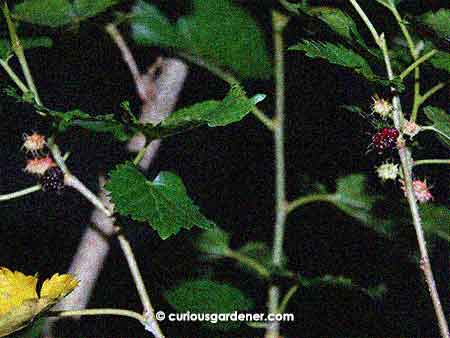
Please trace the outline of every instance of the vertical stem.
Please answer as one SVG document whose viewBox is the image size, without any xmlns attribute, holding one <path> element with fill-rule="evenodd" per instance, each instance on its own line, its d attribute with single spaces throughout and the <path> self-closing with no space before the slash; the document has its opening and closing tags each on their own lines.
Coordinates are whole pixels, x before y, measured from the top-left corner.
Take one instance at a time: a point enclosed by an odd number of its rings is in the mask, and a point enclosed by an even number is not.
<svg viewBox="0 0 450 338">
<path fill-rule="evenodd" d="M 397 9 L 395 5 L 393 4 L 388 7 L 393 14 L 407 42 L 410 53 L 415 62 L 419 57 L 419 53 L 414 42 Z M 414 98 L 410 121 L 415 122 L 419 108 L 421 103 L 420 84 L 420 69 L 418 65 L 414 70 Z"/>
<path fill-rule="evenodd" d="M 405 191 L 411 214 L 421 255 L 421 268 L 424 274 L 434 308 L 442 338 L 450 338 L 448 326 L 438 293 L 434 278 L 428 253 L 419 211 L 412 183 L 412 170 L 413 162 L 411 152 L 400 136 L 398 144 L 398 150 L 401 162 L 402 170 L 404 175 Z M 401 130 L 403 119 L 403 113 L 399 96 L 395 95 L 393 99 L 394 115 L 394 124 L 397 129 Z M 386 43 L 383 34 L 379 37 L 381 41 L 377 41 L 383 53 L 389 79 L 392 80 L 394 77 Z M 376 32 L 372 24 L 355 0 L 349 0 L 361 16 L 367 26 Z"/>
<path fill-rule="evenodd" d="M 3 8 L 3 12 L 6 19 L 11 41 L 11 45 L 13 50 L 17 57 L 21 66 L 22 70 L 29 88 L 33 94 L 35 100 L 37 104 L 42 105 L 42 101 L 41 101 L 39 96 L 32 76 L 24 53 L 23 47 L 17 34 L 15 25 L 11 18 L 8 6 L 7 6 L 6 1 Z"/>
<path fill-rule="evenodd" d="M 283 31 L 288 21 L 288 18 L 275 11 L 272 14 L 273 35 L 275 55 L 275 78 L 276 96 L 275 119 L 274 141 L 275 145 L 275 168 L 276 170 L 275 177 L 276 219 L 274 235 L 272 263 L 275 268 L 280 267 L 282 262 L 285 221 L 287 213 L 286 209 L 285 172 L 284 141 L 284 122 L 285 118 L 284 107 L 285 103 L 284 68 L 284 58 Z M 269 313 L 277 313 L 279 306 L 280 290 L 278 286 L 271 285 L 269 289 L 269 295 L 268 309 Z M 279 322 L 274 321 L 268 325 L 266 333 L 266 338 L 275 338 L 279 337 Z"/>
<path fill-rule="evenodd" d="M 156 338 L 164 338 L 164 335 L 161 330 L 155 317 L 155 312 L 152 305 L 135 257 L 132 249 L 128 241 L 124 235 L 120 234 L 117 237 L 129 267 L 135 284 L 140 298 L 144 308 L 144 314 L 146 318 L 147 329 L 153 333 Z"/>
</svg>

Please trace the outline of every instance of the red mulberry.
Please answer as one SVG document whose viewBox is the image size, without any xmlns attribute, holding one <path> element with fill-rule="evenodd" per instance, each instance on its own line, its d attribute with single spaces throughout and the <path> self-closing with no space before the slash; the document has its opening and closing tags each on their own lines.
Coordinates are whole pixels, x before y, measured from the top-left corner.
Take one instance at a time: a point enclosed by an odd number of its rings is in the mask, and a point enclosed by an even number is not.
<svg viewBox="0 0 450 338">
<path fill-rule="evenodd" d="M 383 128 L 379 130 L 372 137 L 372 144 L 376 151 L 381 155 L 384 151 L 389 150 L 395 147 L 396 145 L 397 140 L 399 136 L 399 131 L 395 128 Z"/>
</svg>

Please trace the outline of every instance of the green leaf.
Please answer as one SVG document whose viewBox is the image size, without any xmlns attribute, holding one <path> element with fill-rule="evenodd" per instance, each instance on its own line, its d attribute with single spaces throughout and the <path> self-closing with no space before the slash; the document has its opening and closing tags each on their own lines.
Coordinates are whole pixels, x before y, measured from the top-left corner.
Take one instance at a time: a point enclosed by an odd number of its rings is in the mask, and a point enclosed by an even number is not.
<svg viewBox="0 0 450 338">
<path fill-rule="evenodd" d="M 194 241 L 194 245 L 196 249 L 204 253 L 218 257 L 224 257 L 229 249 L 230 239 L 230 235 L 226 232 L 217 226 L 216 226 L 211 229 L 203 231 L 200 235 L 196 237 Z"/>
<path fill-rule="evenodd" d="M 299 281 L 300 285 L 306 288 L 321 286 L 342 287 L 342 288 L 359 290 L 363 292 L 373 299 L 377 299 L 382 297 L 386 293 L 387 289 L 385 284 L 380 284 L 366 289 L 359 286 L 351 280 L 353 279 L 343 276 L 336 276 L 328 274 L 320 277 L 315 277 L 309 278 L 302 276 L 298 276 Z"/>
<path fill-rule="evenodd" d="M 152 181 L 148 181 L 144 175 L 131 163 L 119 164 L 110 174 L 111 181 L 106 185 L 106 189 L 111 192 L 112 200 L 118 212 L 125 216 L 131 216 L 132 220 L 147 222 L 156 231 L 162 239 L 166 239 L 172 235 L 178 233 L 180 229 L 191 229 L 194 225 L 204 229 L 210 229 L 214 227 L 213 223 L 205 218 L 189 197 L 181 179 L 173 173 L 167 172 L 160 172 L 158 176 Z"/>
<path fill-rule="evenodd" d="M 251 98 L 247 98 L 244 91 L 238 86 L 233 86 L 225 98 L 221 101 L 212 100 L 201 102 L 185 108 L 176 111 L 156 126 L 148 125 L 142 126 L 141 131 L 150 139 L 165 137 L 175 134 L 197 127 L 204 125 L 211 127 L 215 127 L 224 126 L 241 120 L 254 108 L 256 104 L 264 99 L 266 95 L 258 94 Z"/>
<path fill-rule="evenodd" d="M 330 28 L 349 42 L 353 42 L 355 39 L 362 47 L 368 48 L 358 30 L 356 24 L 352 18 L 343 11 L 338 8 L 326 7 L 312 7 L 308 12 L 308 14 L 316 17 L 327 24 Z"/>
<path fill-rule="evenodd" d="M 110 133 L 117 139 L 123 142 L 129 140 L 137 131 L 135 128 L 126 126 L 124 123 L 116 120 L 113 114 L 101 115 L 93 116 L 87 113 L 77 110 L 62 112 L 54 111 L 46 109 L 45 111 L 55 119 L 55 126 L 59 132 L 63 132 L 72 127 L 78 127 L 100 133 Z"/>
<path fill-rule="evenodd" d="M 450 53 L 442 52 L 443 51 L 438 51 L 429 61 L 433 67 L 437 68 L 438 69 L 446 71 L 450 73 Z"/>
<path fill-rule="evenodd" d="M 327 42 L 323 42 L 308 40 L 303 40 L 302 42 L 296 45 L 289 47 L 289 50 L 300 51 L 304 51 L 309 58 L 321 58 L 326 60 L 330 63 L 345 67 L 351 69 L 368 80 L 386 86 L 394 85 L 403 91 L 404 87 L 399 79 L 392 81 L 380 78 L 374 74 L 368 62 L 361 56 L 352 50 L 341 45 L 337 45 Z"/>
<path fill-rule="evenodd" d="M 430 204 L 421 204 L 420 209 L 421 214 L 422 218 L 424 231 L 428 234 L 434 235 L 439 237 L 449 242 L 450 242 L 450 209 L 446 206 Z"/>
<path fill-rule="evenodd" d="M 74 9 L 78 16 L 84 19 L 90 18 L 95 16 L 105 11 L 110 7 L 118 3 L 121 0 L 75 0 L 73 4 Z"/>
<path fill-rule="evenodd" d="M 442 8 L 436 12 L 428 12 L 421 16 L 419 20 L 430 28 L 435 31 L 440 38 L 447 39 L 450 37 L 450 9 L 446 9 Z"/>
<path fill-rule="evenodd" d="M 10 39 L 0 39 L 0 57 L 2 60 L 6 60 L 13 54 L 9 40 Z"/>
<path fill-rule="evenodd" d="M 368 194 L 365 187 L 366 181 L 365 175 L 359 174 L 353 174 L 337 180 L 336 192 L 331 200 L 335 205 L 337 207 L 347 214 L 357 219 L 362 223 L 368 226 L 383 235 L 389 238 L 393 236 L 393 225 L 391 221 L 378 218 L 373 214 L 373 208 L 378 197 Z"/>
<path fill-rule="evenodd" d="M 133 8 L 132 27 L 132 32 L 134 40 L 139 44 L 148 45 L 157 45 L 163 47 L 183 48 L 183 40 L 177 31 L 174 25 L 172 25 L 169 21 L 159 10 L 156 6 L 148 4 L 142 0 L 139 0 Z"/>
<path fill-rule="evenodd" d="M 447 145 L 450 146 L 450 115 L 448 114 L 442 109 L 438 107 L 428 106 L 424 108 L 425 114 L 430 121 L 434 124 L 431 126 L 432 130 L 439 134 L 440 139 Z"/>
<path fill-rule="evenodd" d="M 71 3 L 67 0 L 27 0 L 15 6 L 13 15 L 16 19 L 38 25 L 57 27 L 66 25 L 72 22 L 76 16 Z"/>
<path fill-rule="evenodd" d="M 240 121 L 254 108 L 256 104 L 264 99 L 266 95 L 258 94 L 251 98 L 247 98 L 242 90 L 238 86 L 234 86 L 222 101 L 207 101 L 193 105 L 193 106 L 176 111 L 163 121 L 162 122 L 162 127 L 177 127 L 181 124 L 189 123 L 205 123 L 210 127 L 226 126 L 226 125 Z"/>
<path fill-rule="evenodd" d="M 26 0 L 14 7 L 13 17 L 21 21 L 24 21 L 33 24 L 52 27 L 54 28 L 72 24 L 96 15 L 105 10 L 109 7 L 119 2 L 119 0 L 75 0 L 73 4 L 68 0 Z"/>
<path fill-rule="evenodd" d="M 175 308 L 178 313 L 185 312 L 207 314 L 232 313 L 236 311 L 241 312 L 245 312 L 251 310 L 254 306 L 254 302 L 239 290 L 229 285 L 206 279 L 198 279 L 200 280 L 187 281 L 182 283 L 175 288 L 165 293 L 165 297 L 170 304 Z M 237 328 L 243 323 L 240 321 L 230 321 L 219 321 L 215 324 L 210 322 L 201 322 L 210 328 L 222 330 L 228 330 Z"/>
<path fill-rule="evenodd" d="M 193 0 L 193 14 L 180 18 L 175 25 L 172 25 L 156 8 L 141 1 L 134 7 L 132 22 L 133 36 L 137 43 L 148 45 L 159 45 L 163 47 L 172 47 L 183 50 L 218 66 L 229 67 L 243 77 L 266 78 L 271 77 L 271 66 L 263 35 L 257 24 L 249 14 L 241 8 L 232 4 L 230 0 Z"/>
<path fill-rule="evenodd" d="M 25 50 L 35 48 L 44 47 L 48 48 L 52 46 L 52 40 L 47 37 L 35 37 L 33 38 L 21 38 L 21 42 L 22 46 Z M 10 43 L 9 39 L 0 39 L 0 59 L 7 60 L 13 53 Z"/>
</svg>

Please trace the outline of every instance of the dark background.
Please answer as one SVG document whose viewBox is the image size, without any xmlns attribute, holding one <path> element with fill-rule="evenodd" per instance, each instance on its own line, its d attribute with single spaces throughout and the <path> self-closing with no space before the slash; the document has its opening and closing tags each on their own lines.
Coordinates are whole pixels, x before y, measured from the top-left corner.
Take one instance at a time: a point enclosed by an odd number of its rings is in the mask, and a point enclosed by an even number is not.
<svg viewBox="0 0 450 338">
<path fill-rule="evenodd" d="M 398 243 L 386 240 L 329 205 L 313 204 L 291 214 L 287 222 L 285 252 L 289 259 L 288 268 L 310 277 L 325 274 L 346 275 L 365 288 L 385 282 L 389 292 L 381 300 L 375 301 L 358 291 L 329 287 L 299 290 L 286 311 L 295 313 L 295 323 L 282 324 L 282 335 L 290 337 L 406 336 L 411 337 L 428 337 L 439 336 L 434 321 L 434 312 L 419 270 L 409 257 L 416 247 L 412 224 Z M 372 171 L 380 160 L 374 153 L 366 154 L 373 130 L 368 121 L 338 107 L 343 104 L 358 104 L 367 108 L 374 92 L 384 93 L 381 88 L 374 88 L 349 72 L 321 61 L 308 59 L 301 53 L 287 52 L 286 58 L 287 109 L 286 146 L 288 195 L 291 200 L 304 191 L 306 182 L 321 182 L 333 191 L 336 178 L 356 172 L 368 173 L 373 188 L 386 193 L 391 200 L 390 208 L 397 209 L 401 192 L 395 184 L 379 184 Z M 182 177 L 190 195 L 206 216 L 233 234 L 232 247 L 238 247 L 250 240 L 262 240 L 271 245 L 274 219 L 274 172 L 271 134 L 251 115 L 242 122 L 223 128 L 203 128 L 165 140 L 157 158 L 147 176 L 152 179 L 161 170 L 172 170 Z M 82 23 L 78 31 L 43 31 L 54 38 L 54 49 L 28 51 L 28 58 L 41 98 L 48 107 L 64 110 L 75 108 L 98 113 L 119 113 L 119 102 L 130 100 L 135 111 L 140 107 L 132 79 L 116 47 L 104 32 L 101 24 L 111 18 L 106 15 L 95 22 Z M 74 191 L 67 189 L 62 196 L 38 193 L 0 204 L 1 218 L 0 265 L 31 274 L 38 272 L 43 277 L 66 270 L 92 210 L 91 205 Z M 199 261 L 190 241 L 197 231 L 185 231 L 163 242 L 148 226 L 133 223 L 125 229 L 135 250 L 155 308 L 174 312 L 162 296 L 164 290 L 211 268 Z M 0 184 L 2 194 L 35 184 L 33 178 L 23 173 L 25 155 L 20 150 L 23 133 L 35 130 L 46 134 L 49 125 L 29 108 L 3 95 L 0 108 L 2 149 Z M 57 139 L 63 150 L 72 152 L 68 163 L 72 171 L 95 191 L 97 174 L 109 172 L 117 163 L 130 158 L 123 146 L 104 135 L 96 135 L 80 130 L 72 130 Z M 89 307 L 141 308 L 129 271 L 117 242 L 112 240 L 110 253 Z M 59 325 L 56 334 L 65 337 L 97 336 L 132 337 L 144 336 L 142 328 L 136 321 L 119 318 L 93 317 Z M 227 85 L 203 69 L 192 65 L 178 104 L 178 108 L 205 99 L 224 97 Z M 249 274 L 243 273 L 230 261 L 224 261 L 213 268 L 220 278 L 241 288 L 256 300 L 258 312 L 265 312 L 266 285 Z M 199 330 L 196 324 L 163 322 L 162 327 L 168 337 L 212 337 L 263 336 L 262 332 L 249 329 L 228 333 Z M 313 22 L 293 17 L 286 31 L 286 46 L 292 45 L 302 38 L 337 39 Z M 448 314 L 448 243 L 436 241 L 432 247 L 434 269 L 442 298 Z M 447 167 L 424 167 L 418 169 L 419 177 L 428 176 L 438 203 L 447 203 L 449 180 Z M 267 43 L 270 49 L 270 8 L 277 7 L 272 1 L 240 1 L 260 23 L 267 34 Z M 269 95 L 260 107 L 270 115 L 273 105 L 272 81 L 244 81 L 249 94 L 261 92 Z M 127 39 L 143 71 L 159 55 L 171 55 L 156 48 L 139 47 Z M 448 150 L 432 138 L 418 138 L 430 158 L 447 156 Z M 163 2 L 159 5 L 175 18 L 189 9 L 187 1 Z M 386 32 L 396 28 L 380 7 L 369 13 Z M 423 88 L 449 78 L 444 74 L 430 72 L 424 80 Z M 433 97 L 432 103 L 445 108 L 448 104 L 448 89 Z M 406 8 L 416 14 L 429 9 L 420 3 L 405 1 Z M 434 9 L 446 3 L 430 1 Z M 404 102 L 407 110 L 410 97 L 406 96 Z M 4 79 L 2 85 L 13 84 Z M 129 3 L 119 9 L 129 9 Z"/>
</svg>

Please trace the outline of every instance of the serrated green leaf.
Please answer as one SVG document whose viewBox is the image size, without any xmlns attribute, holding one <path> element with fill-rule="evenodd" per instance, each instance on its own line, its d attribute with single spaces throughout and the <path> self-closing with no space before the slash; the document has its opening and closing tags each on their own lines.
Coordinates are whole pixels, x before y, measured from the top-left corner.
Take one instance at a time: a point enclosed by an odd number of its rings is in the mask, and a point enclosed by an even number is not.
<svg viewBox="0 0 450 338">
<path fill-rule="evenodd" d="M 133 26 L 133 36 L 137 43 L 148 45 L 160 45 L 164 47 L 172 47 L 183 50 L 218 66 L 228 67 L 235 71 L 243 77 L 268 78 L 271 74 L 271 66 L 263 35 L 257 24 L 250 15 L 241 8 L 232 4 L 230 0 L 193 0 L 193 14 L 180 18 L 174 26 L 153 6 L 139 2 L 134 10 Z"/>
<path fill-rule="evenodd" d="M 376 299 L 381 297 L 386 293 L 387 289 L 384 283 L 365 289 L 359 286 L 351 280 L 353 279 L 343 276 L 336 276 L 328 274 L 320 277 L 310 277 L 298 276 L 298 278 L 300 285 L 307 288 L 319 286 L 323 286 L 342 287 L 342 288 L 359 290 L 363 292 L 373 299 Z"/>
<path fill-rule="evenodd" d="M 422 218 L 423 227 L 425 232 L 432 235 L 437 236 L 449 242 L 450 242 L 450 210 L 448 207 L 441 205 L 427 204 L 423 204 L 420 206 L 420 210 Z"/>
<path fill-rule="evenodd" d="M 66 112 L 60 112 L 46 109 L 45 112 L 46 112 L 55 119 L 54 125 L 59 132 L 63 132 L 72 127 L 78 127 L 100 133 L 110 133 L 118 140 L 123 142 L 129 140 L 132 136 L 136 134 L 137 130 L 131 126 L 128 126 L 121 122 L 115 119 L 114 114 L 100 115 L 94 116 L 79 110 L 74 110 Z"/>
<path fill-rule="evenodd" d="M 32 38 L 21 38 L 21 42 L 22 46 L 25 50 L 27 49 L 38 48 L 43 47 L 48 48 L 52 47 L 53 43 L 53 42 L 50 38 L 46 37 L 36 37 Z"/>
<path fill-rule="evenodd" d="M 244 91 L 238 86 L 233 86 L 225 98 L 221 101 L 211 100 L 198 103 L 189 107 L 183 108 L 174 112 L 157 126 L 145 125 L 140 129 L 149 139 L 162 138 L 204 125 L 211 127 L 216 127 L 223 126 L 240 121 L 254 108 L 256 104 L 264 99 L 266 95 L 258 94 L 251 98 L 247 98 Z"/>
<path fill-rule="evenodd" d="M 351 69 L 368 80 L 385 86 L 390 86 L 394 85 L 398 90 L 403 91 L 404 87 L 400 79 L 396 79 L 392 81 L 378 77 L 373 72 L 368 62 L 363 57 L 352 50 L 340 45 L 333 44 L 328 42 L 323 42 L 308 40 L 303 40 L 302 42 L 296 45 L 289 47 L 289 50 L 305 52 L 308 57 L 313 58 L 321 58 L 326 60 L 330 63 L 345 67 Z"/>
<path fill-rule="evenodd" d="M 241 91 L 239 87 L 234 86 L 222 101 L 207 101 L 193 105 L 193 106 L 179 110 L 173 113 L 160 124 L 164 127 L 177 127 L 181 124 L 195 122 L 206 123 L 208 126 L 213 127 L 223 126 L 240 121 L 253 109 L 256 104 L 264 99 L 266 95 L 258 94 L 251 98 L 247 98 L 244 92 Z"/>
<path fill-rule="evenodd" d="M 194 247 L 201 252 L 218 257 L 224 257 L 229 249 L 230 237 L 228 233 L 217 226 L 211 229 L 203 231 L 200 235 L 195 238 L 194 243 Z"/>
<path fill-rule="evenodd" d="M 374 74 L 367 61 L 357 53 L 341 45 L 337 45 L 327 42 L 321 42 L 309 40 L 303 40 L 302 42 L 289 48 L 289 50 L 300 51 L 305 52 L 308 57 L 325 59 L 330 63 L 353 69 L 358 73 L 363 75 L 366 77 L 374 77 Z"/>
<path fill-rule="evenodd" d="M 134 40 L 139 44 L 150 45 L 157 45 L 163 47 L 183 48 L 183 40 L 172 23 L 162 14 L 156 6 L 147 3 L 142 0 L 139 0 L 133 8 L 132 27 L 132 32 Z"/>
<path fill-rule="evenodd" d="M 349 42 L 353 42 L 355 39 L 362 47 L 368 48 L 358 30 L 356 24 L 352 18 L 339 8 L 325 7 L 312 7 L 308 12 L 308 14 L 316 17 L 320 20 L 324 22 L 334 31 Z"/>
<path fill-rule="evenodd" d="M 429 59 L 429 61 L 433 67 L 438 68 L 436 69 L 444 70 L 450 73 L 450 53 L 442 52 L 443 51 L 438 51 L 433 57 Z"/>
<path fill-rule="evenodd" d="M 366 179 L 365 175 L 359 174 L 353 174 L 337 180 L 336 188 L 336 192 L 330 200 L 337 207 L 347 214 L 357 219 L 362 223 L 368 226 L 383 235 L 389 238 L 393 236 L 393 222 L 389 220 L 381 219 L 374 215 L 373 210 L 377 197 L 369 194 L 365 189 Z"/>
<path fill-rule="evenodd" d="M 433 29 L 440 38 L 446 39 L 450 38 L 450 9 L 446 9 L 442 8 L 436 12 L 428 12 L 423 15 L 419 18 L 420 22 L 426 25 L 430 28 Z"/>
<path fill-rule="evenodd" d="M 122 0 L 76 0 L 73 2 L 74 10 L 78 16 L 84 19 L 90 18 L 95 16 L 105 11 L 110 7 L 120 2 Z"/>
<path fill-rule="evenodd" d="M 166 292 L 165 297 L 170 304 L 180 313 L 188 311 L 192 313 L 212 314 L 240 312 L 245 312 L 251 310 L 254 306 L 254 302 L 238 289 L 227 284 L 205 279 L 198 279 L 200 280 L 186 281 L 173 289 Z M 222 330 L 228 330 L 237 328 L 243 323 L 239 321 L 218 321 L 216 324 L 208 322 L 203 322 L 202 324 L 211 328 Z"/>
<path fill-rule="evenodd" d="M 424 108 L 425 114 L 430 121 L 434 124 L 431 126 L 432 130 L 439 134 L 439 136 L 444 143 L 450 146 L 450 115 L 448 114 L 442 109 L 438 107 L 428 106 Z"/>
<path fill-rule="evenodd" d="M 299 281 L 302 286 L 307 288 L 319 285 L 341 286 L 344 287 L 352 287 L 353 283 L 351 279 L 347 277 L 342 276 L 338 276 L 328 275 L 328 274 L 321 277 L 317 277 L 309 278 L 301 276 L 298 276 Z"/>
<path fill-rule="evenodd" d="M 13 17 L 20 21 L 24 21 L 29 23 L 43 26 L 47 26 L 55 28 L 71 24 L 94 16 L 105 10 L 109 7 L 119 2 L 119 0 L 75 0 L 73 4 L 68 0 L 25 0 L 25 1 L 15 6 L 13 13 Z"/>
<path fill-rule="evenodd" d="M 214 223 L 206 219 L 200 212 L 188 195 L 185 187 L 181 179 L 175 174 L 168 172 L 160 172 L 158 176 L 152 181 L 148 181 L 142 173 L 131 163 L 118 165 L 110 174 L 110 182 L 106 185 L 106 189 L 111 193 L 112 200 L 118 212 L 125 216 L 131 216 L 132 220 L 147 222 L 156 231 L 162 239 L 166 239 L 172 235 L 178 233 L 180 229 L 191 229 L 194 225 L 204 229 L 210 229 L 214 227 Z"/>
<path fill-rule="evenodd" d="M 28 0 L 16 5 L 13 12 L 13 15 L 16 19 L 38 25 L 57 27 L 66 25 L 70 23 L 74 20 L 76 13 L 74 12 L 72 4 L 67 0 Z"/>
</svg>

